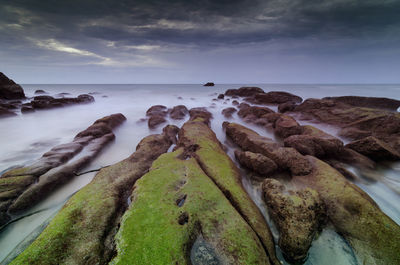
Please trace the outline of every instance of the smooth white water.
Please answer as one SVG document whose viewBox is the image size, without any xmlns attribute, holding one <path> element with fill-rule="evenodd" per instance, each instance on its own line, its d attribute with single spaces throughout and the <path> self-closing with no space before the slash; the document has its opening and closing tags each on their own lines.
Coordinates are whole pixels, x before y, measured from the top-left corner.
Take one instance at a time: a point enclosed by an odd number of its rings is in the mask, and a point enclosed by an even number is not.
<svg viewBox="0 0 400 265">
<path fill-rule="evenodd" d="M 146 122 L 139 122 L 140 119 L 145 117 L 146 110 L 153 105 L 161 104 L 170 107 L 183 104 L 188 108 L 197 107 L 207 107 L 214 115 L 211 126 L 221 142 L 226 144 L 226 138 L 221 126 L 223 121 L 228 120 L 221 113 L 222 109 L 232 106 L 231 101 L 222 100 L 214 101 L 218 93 L 223 93 L 226 89 L 239 87 L 244 85 L 217 85 L 213 87 L 204 87 L 200 85 L 23 85 L 27 96 L 33 96 L 35 90 L 42 89 L 53 95 L 63 92 L 67 92 L 74 96 L 85 93 L 94 92 L 95 102 L 90 104 L 80 105 L 57 109 L 39 111 L 8 118 L 0 119 L 0 172 L 17 165 L 26 165 L 38 159 L 42 154 L 58 144 L 70 142 L 77 133 L 85 129 L 97 119 L 113 113 L 122 113 L 127 117 L 127 121 L 115 131 L 116 140 L 105 148 L 102 152 L 84 171 L 98 168 L 115 163 L 127 157 L 135 151 L 136 146 L 143 137 L 153 133 L 161 133 L 162 125 L 156 130 L 149 130 Z M 6 257 L 19 243 L 61 207 L 68 197 L 85 185 L 90 182 L 95 173 L 91 173 L 76 177 L 32 209 L 28 213 L 38 212 L 29 217 L 19 220 L 0 231 L 0 261 Z M 266 85 L 258 84 L 266 91 L 287 91 L 298 95 L 304 98 L 319 98 L 329 96 L 355 95 L 387 97 L 400 99 L 400 86 L 392 85 Z M 352 255 L 347 255 L 347 250 L 345 242 L 331 230 L 325 230 L 313 244 L 307 264 L 355 264 Z M 358 185 L 374 198 L 385 213 L 400 224 L 400 209 L 396 203 L 399 199 L 400 195 L 380 182 L 366 182 Z M 246 179 L 243 179 L 245 187 L 270 222 L 265 207 L 260 196 L 260 191 Z M 381 171 L 399 186 L 399 169 L 394 168 Z M 273 134 L 253 125 L 245 124 L 265 136 L 274 138 Z M 334 249 L 338 259 L 329 258 L 328 249 Z M 171 124 L 181 126 L 184 121 L 170 121 Z M 230 121 L 241 122 L 235 113 Z M 318 126 L 334 135 L 334 130 Z M 228 147 L 228 153 L 233 159 L 233 149 Z M 278 232 L 273 229 L 276 237 Z"/>
</svg>

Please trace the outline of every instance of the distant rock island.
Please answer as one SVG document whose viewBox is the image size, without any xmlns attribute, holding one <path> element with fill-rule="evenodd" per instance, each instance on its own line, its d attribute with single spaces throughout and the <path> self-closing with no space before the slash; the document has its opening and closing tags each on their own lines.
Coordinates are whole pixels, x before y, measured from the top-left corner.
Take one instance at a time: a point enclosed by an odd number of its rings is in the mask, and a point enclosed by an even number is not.
<svg viewBox="0 0 400 265">
<path fill-rule="evenodd" d="M 207 82 L 207 83 L 202 86 L 212 86 L 216 85 L 212 82 Z"/>
</svg>

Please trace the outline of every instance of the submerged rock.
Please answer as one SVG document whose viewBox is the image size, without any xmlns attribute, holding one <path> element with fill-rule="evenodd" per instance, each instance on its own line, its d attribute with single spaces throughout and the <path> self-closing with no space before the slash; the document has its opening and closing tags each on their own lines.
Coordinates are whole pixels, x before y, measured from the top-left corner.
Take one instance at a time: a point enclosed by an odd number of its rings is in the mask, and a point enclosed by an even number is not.
<svg viewBox="0 0 400 265">
<path fill-rule="evenodd" d="M 151 107 L 147 110 L 146 115 L 147 116 L 149 117 L 148 122 L 148 126 L 150 129 L 154 129 L 160 125 L 161 124 L 166 122 L 166 117 L 168 112 L 167 107 L 166 107 L 162 105 L 156 105 Z"/>
<path fill-rule="evenodd" d="M 17 114 L 15 112 L 11 111 L 10 110 L 6 108 L 0 107 L 0 117 L 5 117 L 16 116 Z"/>
<path fill-rule="evenodd" d="M 278 169 L 278 168 L 275 162 L 262 154 L 250 152 L 248 151 L 244 152 L 237 150 L 235 152 L 235 156 L 239 163 L 245 167 L 265 177 L 274 172 Z"/>
<path fill-rule="evenodd" d="M 114 254 L 114 239 L 121 216 L 127 207 L 127 197 L 130 195 L 134 182 L 147 172 L 154 160 L 161 154 L 166 152 L 172 143 L 166 135 L 150 135 L 143 139 L 138 145 L 135 152 L 129 158 L 99 171 L 90 183 L 75 194 L 71 198 L 50 223 L 40 236 L 10 264 L 107 264 Z"/>
<path fill-rule="evenodd" d="M 17 84 L 12 80 L 10 79 L 1 72 L 0 73 L 0 99 L 5 99 L 9 100 L 14 99 L 24 99 L 25 95 L 23 90 L 21 86 Z"/>
<path fill-rule="evenodd" d="M 179 106 L 174 106 L 169 112 L 171 118 L 176 120 L 180 120 L 185 118 L 188 113 L 188 109 L 183 105 L 177 105 Z"/>
<path fill-rule="evenodd" d="M 303 262 L 307 256 L 308 251 L 315 236 L 323 221 L 325 212 L 323 203 L 319 197 L 318 193 L 314 190 L 309 188 L 293 191 L 286 191 L 284 186 L 278 180 L 272 179 L 266 179 L 263 183 L 262 187 L 265 201 L 268 207 L 270 213 L 280 233 L 279 241 L 279 245 L 288 260 L 292 262 Z"/>
<path fill-rule="evenodd" d="M 221 113 L 223 114 L 225 118 L 231 118 L 234 112 L 235 113 L 237 111 L 236 108 L 231 107 L 223 109 Z"/>
<path fill-rule="evenodd" d="M 47 92 L 41 89 L 37 89 L 39 90 L 35 90 L 34 94 L 36 95 L 37 94 L 49 94 Z"/>
<path fill-rule="evenodd" d="M 0 183 L 3 182 L 9 183 L 5 191 L 14 191 L 13 196 L 6 198 L 0 199 L 0 202 L 7 202 L 8 206 L 1 211 L 5 213 L 18 213 L 32 206 L 52 192 L 57 187 L 68 181 L 75 176 L 75 173 L 84 167 L 115 137 L 112 130 L 127 119 L 121 114 L 114 114 L 98 120 L 92 125 L 77 135 L 71 143 L 58 145 L 47 152 L 37 161 L 28 166 L 19 168 L 12 169 L 4 173 L 0 179 Z M 1 224 L 5 221 L 0 221 Z"/>
<path fill-rule="evenodd" d="M 261 88 L 257 87 L 242 87 L 238 89 L 228 89 L 225 93 L 226 96 L 232 96 L 249 97 L 255 95 L 259 93 L 264 93 L 264 92 Z"/>
<path fill-rule="evenodd" d="M 254 97 L 246 98 L 246 101 L 256 104 L 280 104 L 288 102 L 300 103 L 304 100 L 300 97 L 295 95 L 287 92 L 277 91 L 270 91 L 272 92 L 263 93 L 259 93 L 252 96 Z"/>
</svg>

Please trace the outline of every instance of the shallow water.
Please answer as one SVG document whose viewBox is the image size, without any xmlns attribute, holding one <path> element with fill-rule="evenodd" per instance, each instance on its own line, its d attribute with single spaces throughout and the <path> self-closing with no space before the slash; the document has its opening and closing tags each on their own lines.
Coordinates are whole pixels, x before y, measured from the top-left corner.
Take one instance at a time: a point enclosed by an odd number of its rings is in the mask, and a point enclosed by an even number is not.
<svg viewBox="0 0 400 265">
<path fill-rule="evenodd" d="M 224 120 L 240 122 L 235 113 L 230 120 L 223 117 L 221 109 L 232 106 L 230 101 L 221 100 L 212 101 L 218 93 L 222 93 L 229 88 L 237 88 L 243 85 L 218 85 L 214 87 L 204 87 L 200 85 L 23 85 L 27 96 L 33 96 L 35 90 L 42 89 L 53 95 L 66 91 L 73 96 L 94 91 L 95 103 L 50 110 L 39 111 L 0 120 L 0 172 L 17 165 L 26 165 L 38 159 L 42 154 L 58 144 L 70 142 L 77 133 L 85 129 L 97 119 L 113 113 L 122 112 L 128 119 L 121 127 L 115 130 L 116 140 L 111 144 L 88 166 L 82 172 L 115 163 L 127 157 L 135 151 L 136 146 L 142 138 L 150 134 L 161 132 L 162 125 L 156 130 L 149 130 L 146 122 L 139 122 L 145 115 L 146 110 L 153 105 L 160 104 L 170 107 L 182 104 L 188 107 L 208 107 L 214 116 L 211 126 L 220 141 L 228 146 L 228 153 L 233 159 L 233 150 L 227 141 L 221 125 Z M 68 197 L 91 181 L 95 173 L 89 173 L 76 177 L 26 213 L 36 213 L 11 224 L 0 231 L 0 261 L 4 259 L 18 244 L 47 219 L 60 209 Z M 294 93 L 304 98 L 349 95 L 374 96 L 387 97 L 400 99 L 399 85 L 260 85 L 266 91 L 286 91 Z M 331 230 L 326 229 L 313 244 L 306 264 L 355 264 L 345 242 Z M 373 197 L 384 212 L 400 224 L 400 208 L 396 203 L 399 199 L 399 194 L 382 182 L 366 181 L 358 185 Z M 248 178 L 243 177 L 244 186 L 272 226 L 260 195 L 259 187 L 253 185 Z M 395 167 L 381 171 L 388 181 L 400 186 L 399 169 Z M 274 138 L 273 134 L 253 125 L 245 124 L 263 135 Z M 318 125 L 317 126 L 334 135 L 336 129 Z M 184 121 L 170 121 L 171 124 L 181 126 Z M 273 228 L 274 236 L 278 238 L 277 230 Z"/>
</svg>

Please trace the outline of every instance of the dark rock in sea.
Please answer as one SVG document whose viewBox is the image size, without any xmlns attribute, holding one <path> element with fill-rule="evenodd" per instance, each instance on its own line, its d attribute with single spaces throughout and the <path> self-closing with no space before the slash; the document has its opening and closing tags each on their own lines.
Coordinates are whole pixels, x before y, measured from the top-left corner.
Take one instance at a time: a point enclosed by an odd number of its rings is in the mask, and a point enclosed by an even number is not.
<svg viewBox="0 0 400 265">
<path fill-rule="evenodd" d="M 44 198 L 55 189 L 75 176 L 75 173 L 80 170 L 96 157 L 97 154 L 110 142 L 115 138 L 112 130 L 127 119 L 121 114 L 114 114 L 98 120 L 92 125 L 85 130 L 77 134 L 73 141 L 69 143 L 56 146 L 44 154 L 39 160 L 28 166 L 12 169 L 4 173 L 0 179 L 0 187 L 5 187 L 5 190 L 0 191 L 13 191 L 13 195 L 5 200 L 10 204 L 3 212 L 18 213 L 34 205 L 39 201 Z M 0 197 L 0 203 L 5 202 Z"/>
<path fill-rule="evenodd" d="M 290 171 L 293 175 L 305 175 L 310 173 L 312 169 L 311 165 L 304 156 L 299 153 L 296 149 L 292 148 L 281 147 L 280 145 L 269 138 L 261 136 L 259 134 L 252 130 L 239 124 L 224 122 L 223 126 L 225 129 L 227 136 L 229 136 L 231 140 L 245 151 L 249 151 L 255 153 L 259 153 L 267 157 L 272 160 L 277 164 L 279 169 Z"/>
<path fill-rule="evenodd" d="M 24 99 L 25 95 L 23 90 L 21 86 L 17 84 L 12 80 L 10 79 L 1 72 L 0 73 L 0 99 L 5 99 L 9 100 L 14 99 Z"/>
<path fill-rule="evenodd" d="M 209 124 L 212 117 L 212 113 L 209 112 L 206 108 L 202 107 L 196 107 L 198 108 L 193 108 L 189 110 L 190 120 L 195 120 L 199 118 L 203 120 L 206 124 Z"/>
<path fill-rule="evenodd" d="M 281 115 L 275 122 L 274 126 L 275 130 L 275 134 L 283 138 L 286 138 L 292 135 L 297 135 L 302 133 L 302 128 L 293 117 L 287 115 L 281 114 Z"/>
<path fill-rule="evenodd" d="M 45 95 L 37 96 L 36 95 L 30 103 L 30 105 L 35 109 L 48 109 L 67 106 L 77 104 L 89 103 L 94 101 L 94 98 L 91 96 L 86 94 L 82 94 L 75 98 L 56 98 L 49 96 Z"/>
<path fill-rule="evenodd" d="M 233 114 L 234 113 L 238 110 L 234 109 L 236 108 L 231 107 L 223 109 L 221 113 L 227 118 L 231 118 Z"/>
<path fill-rule="evenodd" d="M 23 106 L 21 109 L 21 113 L 25 113 L 34 112 L 35 111 L 34 108 L 27 106 Z"/>
<path fill-rule="evenodd" d="M 280 104 L 288 102 L 299 103 L 303 101 L 301 97 L 295 95 L 287 92 L 277 91 L 270 91 L 272 92 L 264 93 L 259 93 L 245 99 L 247 101 L 251 103 L 258 104 Z"/>
<path fill-rule="evenodd" d="M 238 116 L 242 118 L 243 119 L 250 120 L 254 120 L 261 117 L 266 114 L 273 113 L 274 113 L 274 111 L 266 107 L 252 106 L 247 105 L 249 104 L 243 103 L 239 105 L 239 109 Z"/>
<path fill-rule="evenodd" d="M 238 89 L 228 89 L 225 93 L 226 96 L 235 96 L 246 97 L 250 97 L 255 95 L 259 93 L 264 93 L 264 92 L 261 88 L 257 87 L 242 87 Z"/>
<path fill-rule="evenodd" d="M 10 110 L 6 108 L 0 107 L 0 117 L 5 117 L 16 116 L 17 114 L 12 111 L 10 111 Z"/>
<path fill-rule="evenodd" d="M 63 93 L 59 93 L 54 96 L 59 98 L 61 98 L 59 97 L 63 98 L 67 96 L 68 96 L 72 95 L 70 93 L 62 92 Z"/>
<path fill-rule="evenodd" d="M 146 116 L 155 116 L 153 115 L 166 116 L 167 114 L 167 107 L 162 105 L 155 105 L 151 107 L 146 111 Z"/>
<path fill-rule="evenodd" d="M 40 94 L 49 94 L 45 91 L 40 89 L 38 91 L 37 89 L 34 93 L 35 95 Z"/>
<path fill-rule="evenodd" d="M 166 120 L 163 116 L 159 115 L 152 115 L 154 116 L 150 116 L 150 118 L 148 120 L 148 126 L 150 129 L 154 129 L 156 128 L 163 123 L 167 122 L 166 121 Z"/>
<path fill-rule="evenodd" d="M 224 97 L 224 94 L 219 94 L 217 98 L 218 99 L 224 99 L 225 95 Z"/>
<path fill-rule="evenodd" d="M 216 85 L 212 82 L 207 82 L 207 83 L 202 86 L 212 86 Z"/>
<path fill-rule="evenodd" d="M 255 153 L 251 152 L 248 151 L 244 152 L 237 150 L 235 150 L 235 156 L 241 165 L 259 174 L 264 177 L 266 177 L 277 170 L 279 168 L 278 167 L 275 162 L 271 159 L 259 153 Z"/>
<path fill-rule="evenodd" d="M 389 145 L 382 141 L 372 136 L 368 136 L 370 137 L 363 138 L 359 140 L 352 142 L 346 145 L 346 147 L 350 148 L 372 159 L 377 161 L 384 160 L 400 160 L 400 153 Z"/>
<path fill-rule="evenodd" d="M 169 112 L 171 118 L 176 120 L 180 120 L 185 118 L 185 117 L 188 113 L 189 112 L 185 105 L 179 105 L 178 106 L 174 106 Z"/>
<path fill-rule="evenodd" d="M 237 100 L 233 100 L 232 103 L 232 105 L 237 106 L 239 105 L 239 102 Z"/>
<path fill-rule="evenodd" d="M 278 105 L 278 112 L 283 113 L 288 112 L 294 110 L 297 104 L 294 102 L 289 101 L 289 102 L 282 103 Z"/>
<path fill-rule="evenodd" d="M 322 99 L 325 100 L 332 100 L 336 102 L 341 102 L 352 106 L 361 107 L 372 108 L 388 110 L 393 111 L 397 111 L 397 110 L 400 106 L 400 100 L 390 99 L 388 98 L 372 97 L 350 96 L 342 96 L 338 97 L 326 97 Z"/>
<path fill-rule="evenodd" d="M 313 189 L 307 188 L 299 190 L 291 190 L 287 191 L 283 184 L 277 180 L 268 178 L 263 183 L 262 188 L 265 201 L 268 207 L 268 211 L 278 228 L 280 235 L 278 243 L 284 254 L 286 259 L 291 262 L 304 262 L 315 235 L 321 226 L 325 216 L 325 207 L 323 201 L 321 200 L 317 191 Z"/>
</svg>

